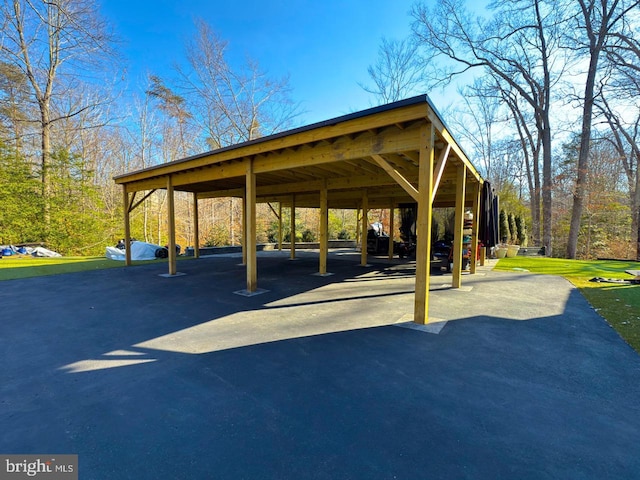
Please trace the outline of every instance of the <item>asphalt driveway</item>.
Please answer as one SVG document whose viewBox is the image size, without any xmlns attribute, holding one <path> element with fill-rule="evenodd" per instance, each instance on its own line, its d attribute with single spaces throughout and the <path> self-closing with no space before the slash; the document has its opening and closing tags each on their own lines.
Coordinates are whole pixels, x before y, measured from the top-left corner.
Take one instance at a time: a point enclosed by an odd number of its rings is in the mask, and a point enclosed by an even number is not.
<svg viewBox="0 0 640 480">
<path fill-rule="evenodd" d="M 431 317 L 442 321 L 421 330 L 412 328 L 414 270 L 412 264 L 374 260 L 371 268 L 358 267 L 359 257 L 343 252 L 332 253 L 328 266 L 331 276 L 318 276 L 316 255 L 299 251 L 300 260 L 288 261 L 286 253 L 266 252 L 258 257 L 259 287 L 269 291 L 249 298 L 232 293 L 245 287 L 244 269 L 232 255 L 179 262 L 178 269 L 187 275 L 166 279 L 164 264 L 0 282 L 0 453 L 78 453 L 81 479 L 596 479 L 640 478 L 640 357 L 619 337 L 572 286 L 562 278 L 482 269 L 474 276 L 465 276 L 462 290 L 449 289 L 450 275 L 433 275 L 430 308 Z"/>
</svg>

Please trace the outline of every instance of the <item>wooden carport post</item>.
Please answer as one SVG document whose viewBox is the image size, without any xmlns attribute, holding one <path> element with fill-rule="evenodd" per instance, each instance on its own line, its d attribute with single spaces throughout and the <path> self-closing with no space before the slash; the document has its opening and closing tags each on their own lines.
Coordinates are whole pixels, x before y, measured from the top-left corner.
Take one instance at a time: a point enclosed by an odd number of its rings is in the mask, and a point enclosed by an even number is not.
<svg viewBox="0 0 640 480">
<path fill-rule="evenodd" d="M 175 222 L 175 214 L 174 191 L 172 179 L 171 175 L 167 175 L 167 194 L 168 216 L 168 259 L 169 275 L 176 275 L 177 271 L 176 260 Z"/>
<path fill-rule="evenodd" d="M 414 315 L 414 323 L 421 324 L 428 324 L 428 300 L 430 283 L 431 236 L 432 214 L 432 203 L 434 156 L 435 130 L 433 124 L 429 123 L 421 128 L 420 134 L 419 157 L 419 193 L 416 226 L 417 239 L 416 252 L 416 269 Z"/>
<path fill-rule="evenodd" d="M 195 191 L 193 194 L 193 226 L 194 242 L 193 246 L 194 252 L 194 257 L 198 259 L 200 255 L 199 246 L 199 222 L 198 203 L 198 199 L 197 194 Z"/>
<path fill-rule="evenodd" d="M 461 288 L 462 264 L 463 230 L 464 218 L 464 213 L 466 190 L 466 166 L 463 164 L 457 167 L 456 190 L 455 213 L 454 222 L 454 236 L 453 247 L 454 251 L 453 260 L 453 271 L 452 288 Z"/>
<path fill-rule="evenodd" d="M 367 261 L 367 248 L 368 226 L 368 193 L 366 189 L 364 189 L 362 199 L 362 217 L 361 240 L 361 266 L 368 266 Z"/>
<path fill-rule="evenodd" d="M 319 274 L 323 275 L 327 274 L 328 239 L 328 199 L 327 184 L 325 180 L 320 191 L 320 217 L 319 254 Z"/>
<path fill-rule="evenodd" d="M 278 251 L 282 251 L 283 234 L 282 211 L 282 202 L 279 202 L 278 215 Z"/>
<path fill-rule="evenodd" d="M 241 238 L 242 260 L 242 265 L 247 265 L 247 189 L 245 186 L 245 190 L 242 199 L 242 233 Z"/>
<path fill-rule="evenodd" d="M 361 223 L 360 216 L 360 210 L 359 206 L 356 210 L 356 245 L 360 244 L 360 227 Z"/>
<path fill-rule="evenodd" d="M 296 197 L 294 193 L 291 198 L 290 221 L 290 259 L 292 260 L 296 259 L 295 254 L 296 231 L 295 226 L 295 203 Z"/>
<path fill-rule="evenodd" d="M 123 184 L 123 198 L 124 202 L 123 206 L 124 218 L 124 231 L 125 253 L 125 266 L 131 266 L 132 262 L 131 257 L 130 245 L 131 241 L 130 226 L 130 213 L 129 196 L 126 184 Z"/>
<path fill-rule="evenodd" d="M 244 237 L 246 246 L 245 250 L 246 258 L 247 292 L 252 293 L 257 290 L 257 264 L 256 241 L 256 176 L 253 170 L 253 161 L 249 160 L 247 164 L 246 171 L 245 210 L 245 220 Z"/>
<path fill-rule="evenodd" d="M 394 226 L 395 208 L 395 203 L 392 198 L 390 201 L 390 207 L 389 212 L 390 210 L 389 225 L 389 241 L 388 256 L 389 260 L 393 259 L 394 253 L 394 232 L 395 224 Z"/>
</svg>

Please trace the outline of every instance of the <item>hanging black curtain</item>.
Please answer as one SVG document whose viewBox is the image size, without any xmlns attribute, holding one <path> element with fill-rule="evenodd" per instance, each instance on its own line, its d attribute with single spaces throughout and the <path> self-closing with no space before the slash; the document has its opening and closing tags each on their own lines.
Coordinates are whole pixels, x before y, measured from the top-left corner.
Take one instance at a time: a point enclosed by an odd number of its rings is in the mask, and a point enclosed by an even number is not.
<svg viewBox="0 0 640 480">
<path fill-rule="evenodd" d="M 498 238 L 498 199 L 494 194 L 489 182 L 485 181 L 482 188 L 481 203 L 479 225 L 479 238 L 488 250 L 499 243 Z"/>
</svg>

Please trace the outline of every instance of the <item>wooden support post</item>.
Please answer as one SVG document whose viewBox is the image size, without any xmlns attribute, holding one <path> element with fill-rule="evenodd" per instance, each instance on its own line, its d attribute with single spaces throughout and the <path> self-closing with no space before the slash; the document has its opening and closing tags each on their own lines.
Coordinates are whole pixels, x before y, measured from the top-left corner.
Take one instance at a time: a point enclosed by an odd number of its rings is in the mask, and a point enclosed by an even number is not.
<svg viewBox="0 0 640 480">
<path fill-rule="evenodd" d="M 278 217 L 278 251 L 282 251 L 283 234 L 282 209 L 282 202 L 279 202 Z"/>
<path fill-rule="evenodd" d="M 247 191 L 245 186 L 245 191 L 243 192 L 242 203 L 242 228 L 241 237 L 242 259 L 242 265 L 247 265 Z"/>
<path fill-rule="evenodd" d="M 456 190 L 456 195 L 454 219 L 453 262 L 453 273 L 452 288 L 461 288 L 462 265 L 463 259 L 463 235 L 464 213 L 466 189 L 466 168 L 463 164 L 457 167 Z"/>
<path fill-rule="evenodd" d="M 256 221 L 256 176 L 253 170 L 253 160 L 247 161 L 246 178 L 245 211 L 245 233 L 244 237 L 246 246 L 245 250 L 246 254 L 246 258 L 247 292 L 255 292 L 257 289 L 257 276 Z"/>
<path fill-rule="evenodd" d="M 319 254 L 319 274 L 322 275 L 327 274 L 328 239 L 328 194 L 326 180 L 325 180 L 320 191 L 320 217 Z"/>
<path fill-rule="evenodd" d="M 295 255 L 296 231 L 295 226 L 295 215 L 296 217 L 295 208 L 295 194 L 293 194 L 291 198 L 290 224 L 290 259 L 293 260 L 296 258 Z"/>
<path fill-rule="evenodd" d="M 361 244 L 361 266 L 367 266 L 367 251 L 368 217 L 368 193 L 366 189 L 364 189 L 362 199 L 362 211 Z"/>
<path fill-rule="evenodd" d="M 198 200 L 197 194 L 195 191 L 193 194 L 193 228 L 194 244 L 193 242 L 194 256 L 195 258 L 199 258 L 200 254 L 199 245 L 199 223 Z"/>
<path fill-rule="evenodd" d="M 474 216 L 473 221 L 472 239 L 470 257 L 470 274 L 476 274 L 478 246 L 479 226 L 480 202 L 481 189 L 481 185 L 479 182 L 474 184 L 474 191 L 472 212 Z"/>
<path fill-rule="evenodd" d="M 130 242 L 131 244 L 130 223 L 130 213 L 129 196 L 126 184 L 123 184 L 123 196 L 124 204 L 123 202 L 124 216 L 124 232 L 125 254 L 125 266 L 131 266 L 132 262 L 131 257 Z"/>
<path fill-rule="evenodd" d="M 420 134 L 419 159 L 419 197 L 416 224 L 417 243 L 416 248 L 416 270 L 414 316 L 414 323 L 423 324 L 428 323 L 428 304 L 430 281 L 431 237 L 432 216 L 433 212 L 431 200 L 432 199 L 435 139 L 435 129 L 433 124 L 423 125 Z"/>
<path fill-rule="evenodd" d="M 390 202 L 389 217 L 389 242 L 388 257 L 390 260 L 393 259 L 394 253 L 394 232 L 395 224 L 394 226 L 395 208 L 395 204 L 392 198 Z"/>
<path fill-rule="evenodd" d="M 356 245 L 360 245 L 360 223 L 361 225 L 360 216 L 360 208 L 356 208 Z"/>
<path fill-rule="evenodd" d="M 167 178 L 167 194 L 168 216 L 168 259 L 169 275 L 175 275 L 177 272 L 176 257 L 175 224 L 175 213 L 174 190 L 171 174 Z"/>
</svg>

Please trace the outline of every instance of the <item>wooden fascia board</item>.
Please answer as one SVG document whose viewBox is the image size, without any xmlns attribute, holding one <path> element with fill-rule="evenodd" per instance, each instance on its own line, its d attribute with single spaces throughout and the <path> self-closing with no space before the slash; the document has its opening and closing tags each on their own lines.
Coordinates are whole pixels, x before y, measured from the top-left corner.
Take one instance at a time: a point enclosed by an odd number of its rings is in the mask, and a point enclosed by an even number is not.
<svg viewBox="0 0 640 480">
<path fill-rule="evenodd" d="M 426 103 L 421 103 L 339 123 L 264 141 L 206 154 L 119 176 L 114 179 L 117 184 L 123 184 L 160 176 L 160 177 L 190 169 L 199 168 L 256 155 L 261 155 L 337 137 L 349 135 L 365 131 L 377 129 L 427 117 L 429 109 Z M 330 149 L 335 149 L 335 142 L 324 143 L 314 148 L 324 147 Z"/>
</svg>

